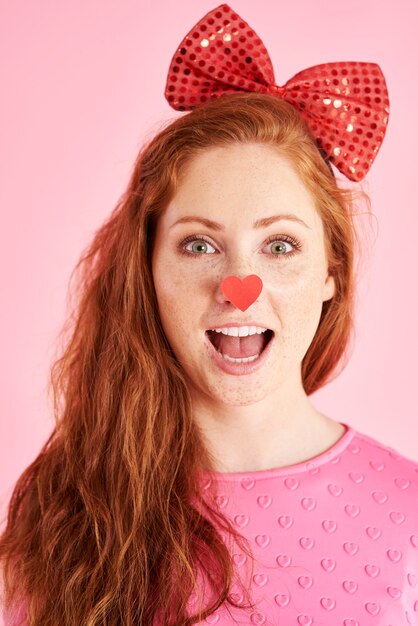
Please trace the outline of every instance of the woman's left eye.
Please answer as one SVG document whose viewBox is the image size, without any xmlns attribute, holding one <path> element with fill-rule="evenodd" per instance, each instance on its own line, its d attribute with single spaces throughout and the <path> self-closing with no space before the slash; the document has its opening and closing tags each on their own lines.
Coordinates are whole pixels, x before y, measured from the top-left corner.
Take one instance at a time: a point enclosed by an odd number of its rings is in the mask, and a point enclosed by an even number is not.
<svg viewBox="0 0 418 626">
<path fill-rule="evenodd" d="M 282 256 L 289 258 L 298 252 L 301 248 L 300 242 L 293 238 L 287 235 L 273 235 L 266 240 L 266 245 L 273 242 L 278 244 L 276 247 L 277 253 L 273 253 L 273 256 Z M 198 241 L 201 249 L 203 241 L 205 245 L 213 247 L 209 240 L 204 236 L 192 235 L 182 240 L 178 247 L 181 253 L 191 256 L 206 256 L 205 251 L 199 250 L 192 251 L 186 248 L 187 243 Z M 290 244 L 294 249 L 286 253 L 286 248 L 285 243 Z M 214 255 L 214 252 L 209 253 Z"/>
</svg>

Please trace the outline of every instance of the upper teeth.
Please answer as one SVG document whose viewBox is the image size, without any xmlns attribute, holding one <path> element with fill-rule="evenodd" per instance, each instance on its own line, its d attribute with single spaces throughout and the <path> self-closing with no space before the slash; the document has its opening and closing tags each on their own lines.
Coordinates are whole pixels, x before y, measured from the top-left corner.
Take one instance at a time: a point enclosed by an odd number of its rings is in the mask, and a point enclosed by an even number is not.
<svg viewBox="0 0 418 626">
<path fill-rule="evenodd" d="M 250 326 L 244 326 L 240 327 L 235 327 L 219 328 L 211 329 L 217 332 L 232 336 L 240 336 L 240 337 L 249 335 L 260 334 L 264 332 L 268 329 L 262 327 Z"/>
</svg>

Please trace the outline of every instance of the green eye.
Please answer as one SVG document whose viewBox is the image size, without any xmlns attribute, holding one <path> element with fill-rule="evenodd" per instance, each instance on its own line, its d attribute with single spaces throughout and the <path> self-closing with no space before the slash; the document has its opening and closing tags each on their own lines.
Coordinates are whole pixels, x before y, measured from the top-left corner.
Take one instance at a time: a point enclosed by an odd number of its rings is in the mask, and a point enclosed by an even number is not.
<svg viewBox="0 0 418 626">
<path fill-rule="evenodd" d="M 275 243 L 276 245 L 271 247 L 272 252 L 271 256 L 289 258 L 298 253 L 301 248 L 301 244 L 295 239 L 287 235 L 272 235 L 266 242 L 266 246 L 270 243 Z M 209 240 L 204 236 L 195 235 L 191 235 L 183 240 L 178 246 L 179 251 L 183 254 L 196 257 L 199 256 L 206 256 L 209 254 L 215 254 L 216 251 L 208 251 L 208 246 L 213 247 Z M 286 252 L 286 243 L 292 246 L 293 250 Z M 191 250 L 186 249 L 187 243 L 192 243 Z"/>
<path fill-rule="evenodd" d="M 207 242 L 204 240 L 197 240 L 197 241 L 192 243 L 192 251 L 198 253 L 204 252 L 204 250 L 202 250 L 202 246 L 203 247 L 207 249 Z"/>
<path fill-rule="evenodd" d="M 282 241 L 280 241 L 277 243 L 277 247 L 280 247 L 280 251 L 279 249 L 278 252 L 286 252 L 286 247 Z M 273 249 L 276 246 L 272 246 Z"/>
</svg>

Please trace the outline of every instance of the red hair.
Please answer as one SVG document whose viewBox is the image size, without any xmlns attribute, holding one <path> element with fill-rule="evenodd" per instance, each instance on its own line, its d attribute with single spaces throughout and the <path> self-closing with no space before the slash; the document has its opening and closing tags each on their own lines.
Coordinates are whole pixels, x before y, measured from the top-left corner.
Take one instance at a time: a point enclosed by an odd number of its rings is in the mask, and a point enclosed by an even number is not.
<svg viewBox="0 0 418 626">
<path fill-rule="evenodd" d="M 277 97 L 253 93 L 223 96 L 170 122 L 140 151 L 127 189 L 76 265 L 75 306 L 62 332 L 63 345 L 51 371 L 51 386 L 54 396 L 55 428 L 37 457 L 17 480 L 8 508 L 7 525 L 0 539 L 0 563 L 3 571 L 5 607 L 9 611 L 24 601 L 30 626 L 143 624 L 190 625 L 205 618 L 225 602 L 237 606 L 230 592 L 235 575 L 232 558 L 222 536 L 230 534 L 250 557 L 250 546 L 215 506 L 216 482 L 212 481 L 204 497 L 198 469 L 214 472 L 214 464 L 192 415 L 191 401 L 184 373 L 163 333 L 151 272 L 151 258 L 157 222 L 174 193 L 184 166 L 200 151 L 213 146 L 252 142 L 272 145 L 289 158 L 312 195 L 323 222 L 328 263 L 337 287 L 333 299 L 324 302 L 318 329 L 301 365 L 304 390 L 308 396 L 331 380 L 338 366 L 344 366 L 353 326 L 355 234 L 352 190 L 339 188 L 304 122 L 293 107 Z M 188 615 L 187 604 L 193 591 L 199 594 L 198 575 L 204 575 L 212 591 L 212 602 L 201 604 L 195 615 Z"/>
</svg>

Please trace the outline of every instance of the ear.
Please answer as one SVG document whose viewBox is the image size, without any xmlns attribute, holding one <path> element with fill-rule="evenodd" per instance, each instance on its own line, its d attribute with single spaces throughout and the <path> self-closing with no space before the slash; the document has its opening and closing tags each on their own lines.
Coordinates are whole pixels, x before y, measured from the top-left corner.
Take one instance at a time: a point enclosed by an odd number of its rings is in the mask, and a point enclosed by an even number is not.
<svg viewBox="0 0 418 626">
<path fill-rule="evenodd" d="M 325 301 L 329 300 L 334 296 L 335 292 L 335 281 L 333 276 L 329 274 L 328 274 L 325 281 L 324 285 L 323 294 L 323 301 Z"/>
</svg>

